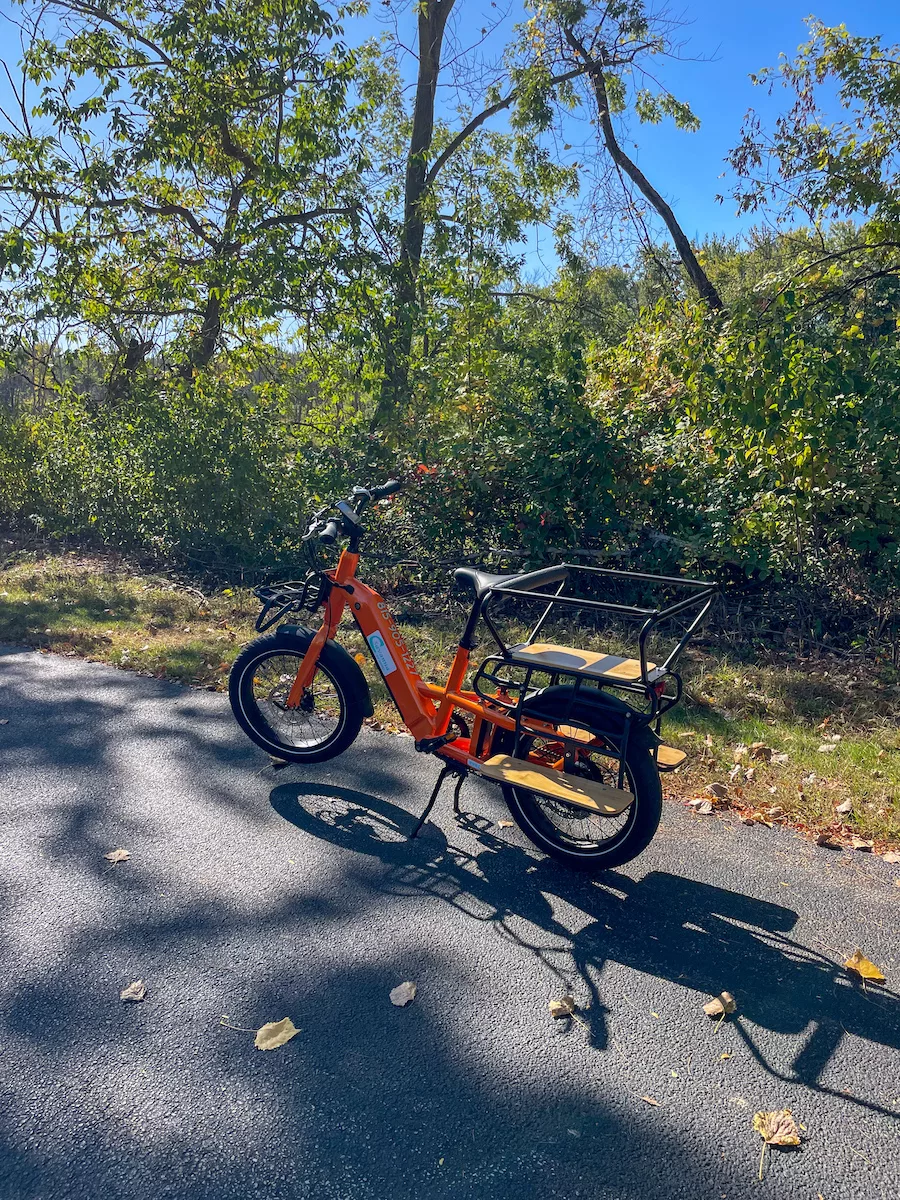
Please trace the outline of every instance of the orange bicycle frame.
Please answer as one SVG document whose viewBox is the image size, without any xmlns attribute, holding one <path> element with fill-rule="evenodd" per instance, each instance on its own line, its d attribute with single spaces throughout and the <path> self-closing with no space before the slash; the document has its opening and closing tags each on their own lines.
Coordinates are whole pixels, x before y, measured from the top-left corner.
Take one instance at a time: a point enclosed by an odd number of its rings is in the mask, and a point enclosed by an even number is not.
<svg viewBox="0 0 900 1200">
<path fill-rule="evenodd" d="M 441 756 L 476 768 L 490 753 L 490 737 L 483 753 L 475 756 L 471 749 L 481 741 L 482 721 L 509 730 L 515 730 L 515 721 L 505 713 L 488 705 L 474 692 L 461 690 L 469 662 L 469 650 L 459 645 L 444 686 L 422 680 L 402 635 L 383 597 L 355 577 L 360 555 L 343 550 L 335 570 L 326 572 L 332 584 L 325 606 L 323 620 L 301 662 L 287 697 L 287 707 L 297 707 L 312 681 L 321 651 L 327 641 L 334 638 L 345 608 L 349 607 L 404 722 L 417 742 L 431 738 L 439 738 L 447 734 L 455 708 L 475 717 L 471 740 L 461 736 L 440 747 Z"/>
</svg>

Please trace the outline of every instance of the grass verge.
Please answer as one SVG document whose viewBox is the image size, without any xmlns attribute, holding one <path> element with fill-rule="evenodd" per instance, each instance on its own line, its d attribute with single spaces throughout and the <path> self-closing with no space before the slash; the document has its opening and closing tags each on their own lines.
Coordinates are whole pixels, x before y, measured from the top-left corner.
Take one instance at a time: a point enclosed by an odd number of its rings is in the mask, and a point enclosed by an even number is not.
<svg viewBox="0 0 900 1200">
<path fill-rule="evenodd" d="M 688 801 L 697 795 L 737 810 L 746 820 L 791 824 L 840 845 L 872 842 L 876 851 L 900 844 L 900 675 L 891 665 L 823 654 L 801 660 L 759 651 L 748 661 L 695 649 L 684 658 L 685 703 L 666 719 L 664 737 L 690 754 L 687 765 L 663 778 L 668 795 Z M 250 592 L 235 586 L 208 594 L 165 576 L 132 572 L 121 560 L 70 554 L 46 557 L 20 555 L 0 568 L 0 640 L 117 665 L 143 674 L 224 691 L 230 664 L 253 630 L 258 604 Z M 397 600 L 394 611 L 423 676 L 445 678 L 462 622 L 462 609 L 454 615 Z M 367 659 L 365 668 L 375 703 L 374 726 L 399 731 L 399 719 L 378 673 Z M 363 651 L 362 641 L 349 624 L 341 639 L 353 654 Z M 705 790 L 711 782 L 725 784 L 725 795 L 717 798 Z"/>
</svg>

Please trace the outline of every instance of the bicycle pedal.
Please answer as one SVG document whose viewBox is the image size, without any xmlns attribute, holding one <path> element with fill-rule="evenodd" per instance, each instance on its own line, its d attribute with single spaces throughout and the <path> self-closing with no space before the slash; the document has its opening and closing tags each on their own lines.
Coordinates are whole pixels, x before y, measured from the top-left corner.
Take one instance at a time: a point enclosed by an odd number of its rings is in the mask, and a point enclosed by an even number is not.
<svg viewBox="0 0 900 1200">
<path fill-rule="evenodd" d="M 458 739 L 462 735 L 458 732 L 447 733 L 439 736 L 421 739 L 414 743 L 416 751 L 423 753 L 432 753 Z"/>
</svg>

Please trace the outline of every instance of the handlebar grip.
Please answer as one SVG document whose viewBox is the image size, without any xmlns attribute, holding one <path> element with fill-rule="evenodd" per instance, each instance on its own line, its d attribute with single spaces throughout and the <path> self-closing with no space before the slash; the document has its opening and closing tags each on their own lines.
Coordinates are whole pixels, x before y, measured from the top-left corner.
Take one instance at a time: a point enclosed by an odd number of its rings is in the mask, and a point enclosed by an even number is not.
<svg viewBox="0 0 900 1200">
<path fill-rule="evenodd" d="M 341 523 L 335 519 L 330 519 L 325 526 L 319 535 L 319 540 L 324 543 L 331 544 L 336 541 L 341 532 Z"/>
<path fill-rule="evenodd" d="M 403 481 L 394 479 L 388 481 L 381 485 L 370 489 L 370 494 L 373 500 L 378 500 L 386 498 L 403 489 L 404 485 Z"/>
</svg>

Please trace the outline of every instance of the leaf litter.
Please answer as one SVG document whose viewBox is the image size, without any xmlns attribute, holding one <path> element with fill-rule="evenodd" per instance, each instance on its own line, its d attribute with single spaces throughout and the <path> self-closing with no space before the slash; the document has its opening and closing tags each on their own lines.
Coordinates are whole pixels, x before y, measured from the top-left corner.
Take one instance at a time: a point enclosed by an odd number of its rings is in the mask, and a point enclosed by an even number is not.
<svg viewBox="0 0 900 1200">
<path fill-rule="evenodd" d="M 219 1024 L 224 1027 L 235 1031 L 251 1033 L 255 1034 L 254 1046 L 258 1049 L 268 1051 L 278 1048 L 285 1044 L 300 1032 L 291 1019 L 287 1017 L 275 1022 L 267 1022 L 257 1029 L 231 1024 L 227 1014 L 221 1017 Z"/>
<path fill-rule="evenodd" d="M 884 983 L 886 978 L 879 968 L 872 962 L 857 948 L 847 961 L 843 962 L 844 968 L 859 975 L 864 980 L 869 980 L 876 983 Z"/>
<path fill-rule="evenodd" d="M 414 1000 L 417 990 L 417 984 L 411 981 L 405 981 L 391 990 L 390 995 L 390 1000 L 393 1005 L 399 1007 L 405 1007 Z"/>
<path fill-rule="evenodd" d="M 795 1147 L 800 1145 L 800 1134 L 790 1109 L 755 1112 L 753 1119 L 753 1128 L 764 1139 L 759 1166 L 758 1178 L 762 1182 L 766 1149 L 768 1146 L 785 1147 Z"/>
<path fill-rule="evenodd" d="M 269 1051 L 281 1047 L 300 1032 L 290 1018 L 286 1017 L 276 1022 L 267 1022 L 257 1030 L 254 1042 L 255 1047 L 260 1050 Z"/>
<path fill-rule="evenodd" d="M 551 1016 L 555 1019 L 563 1019 L 574 1015 L 576 1006 L 574 997 L 568 995 L 558 999 L 551 999 L 548 1006 Z"/>
</svg>

